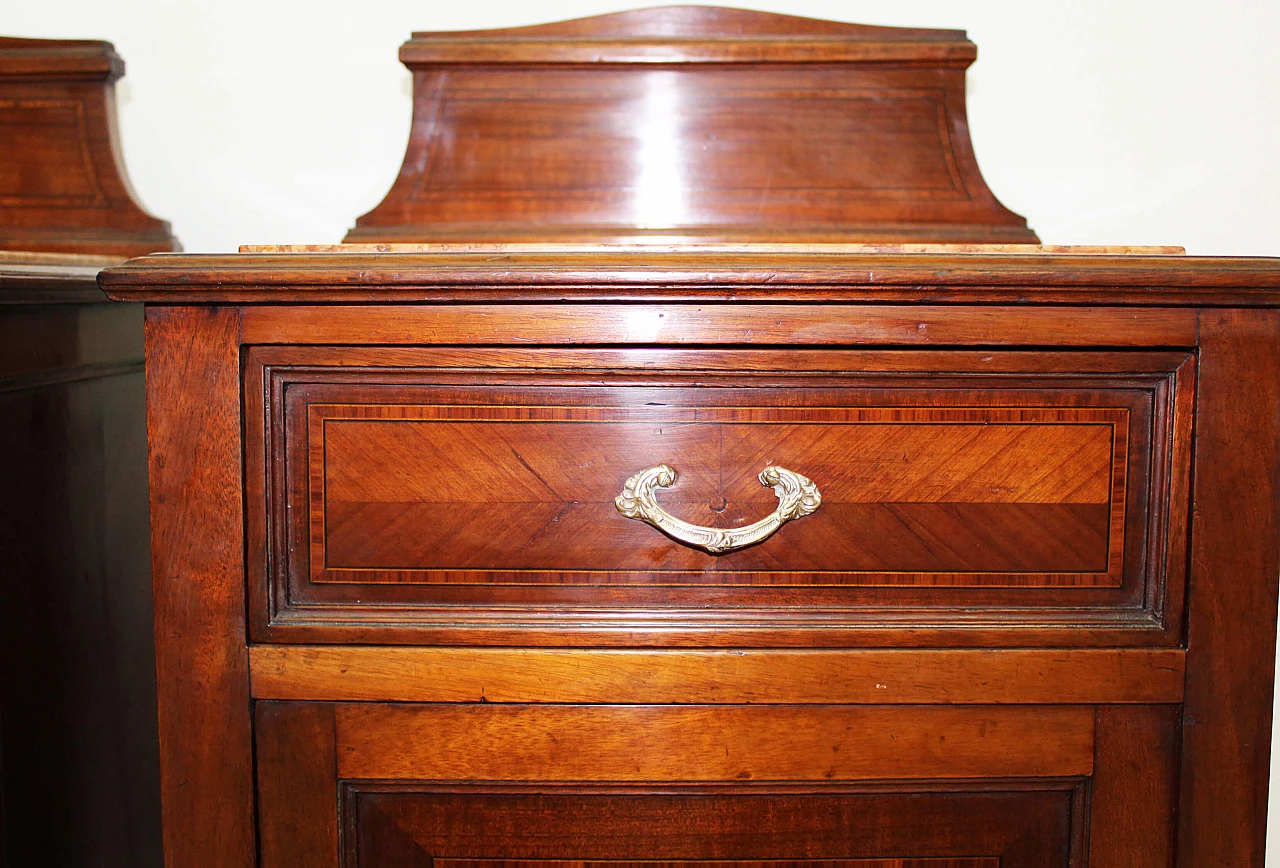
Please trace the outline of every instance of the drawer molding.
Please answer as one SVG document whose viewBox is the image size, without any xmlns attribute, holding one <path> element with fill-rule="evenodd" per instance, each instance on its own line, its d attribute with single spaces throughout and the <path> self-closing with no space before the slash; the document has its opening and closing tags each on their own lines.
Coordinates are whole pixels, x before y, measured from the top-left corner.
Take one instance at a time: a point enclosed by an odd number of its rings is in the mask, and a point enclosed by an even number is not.
<svg viewBox="0 0 1280 868">
<path fill-rule="evenodd" d="M 331 701 L 672 704 L 1024 704 L 1177 703 L 1182 700 L 1185 652 L 1179 649 L 996 650 L 876 649 L 840 650 L 680 650 L 287 646 L 259 645 L 250 648 L 251 692 L 255 699 Z"/>
</svg>

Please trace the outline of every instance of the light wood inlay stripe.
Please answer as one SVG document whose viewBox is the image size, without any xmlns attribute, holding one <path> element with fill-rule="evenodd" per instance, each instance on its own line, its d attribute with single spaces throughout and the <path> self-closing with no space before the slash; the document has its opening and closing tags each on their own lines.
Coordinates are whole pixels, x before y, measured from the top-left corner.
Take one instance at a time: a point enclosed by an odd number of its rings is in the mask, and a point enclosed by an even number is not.
<svg viewBox="0 0 1280 868">
<path fill-rule="evenodd" d="M 349 704 L 335 707 L 339 778 L 388 780 L 677 781 L 942 779 L 1087 776 L 1093 771 L 1094 711 L 1090 706 L 951 707 L 945 706 L 858 707 L 818 706 L 771 708 L 748 706 L 537 706 L 454 705 L 416 706 Z"/>
<path fill-rule="evenodd" d="M 1014 704 L 1177 703 L 1182 697 L 1185 652 L 1177 649 L 1025 650 L 895 650 L 687 651 L 472 648 L 261 646 L 250 648 L 252 693 L 255 699 L 326 701 L 671 704 Z"/>
</svg>

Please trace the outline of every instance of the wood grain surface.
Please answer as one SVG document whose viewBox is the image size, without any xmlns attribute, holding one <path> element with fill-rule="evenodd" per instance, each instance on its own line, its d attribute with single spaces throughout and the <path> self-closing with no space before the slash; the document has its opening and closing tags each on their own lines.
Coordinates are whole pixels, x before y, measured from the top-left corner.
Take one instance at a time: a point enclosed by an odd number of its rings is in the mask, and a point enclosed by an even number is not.
<svg viewBox="0 0 1280 868">
<path fill-rule="evenodd" d="M 1197 437 L 1190 587 L 1192 597 L 1187 632 L 1188 661 L 1182 747 L 1178 865 L 1187 867 L 1207 864 L 1264 865 L 1276 633 L 1277 575 L 1280 570 L 1280 519 L 1278 515 L 1280 448 L 1280 317 L 1269 311 L 1207 311 L 1202 314 L 1201 384 L 1197 405 Z"/>
<path fill-rule="evenodd" d="M 246 344 L 465 346 L 541 346 L 623 345 L 639 347 L 667 346 L 746 345 L 845 348 L 863 346 L 1004 346 L 1018 348 L 1045 346 L 1099 348 L 1094 328 L 1109 336 L 1105 347 L 1192 347 L 1196 341 L 1195 312 L 1178 309 L 1085 308 L 1081 310 L 967 306 L 948 309 L 894 305 L 702 304 L 542 304 L 482 305 L 458 303 L 447 306 L 344 307 L 338 317 L 332 307 L 311 305 L 316 296 L 292 287 L 280 301 L 300 301 L 297 305 L 244 307 L 242 317 L 242 338 Z M 537 293 L 523 286 L 512 299 L 526 301 Z M 433 301 L 435 293 L 418 293 L 415 301 Z M 270 292 L 256 291 L 257 301 L 271 301 Z M 187 301 L 197 300 L 205 294 L 193 291 Z M 457 302 L 456 292 L 440 293 Z"/>
<path fill-rule="evenodd" d="M 828 24 L 759 12 L 683 7 L 629 11 L 570 23 L 486 32 L 416 33 L 399 54 L 414 76 L 414 117 L 402 172 L 381 205 L 359 219 L 347 240 L 519 238 L 607 240 L 651 231 L 707 240 L 730 240 L 818 230 L 850 240 L 975 241 L 1035 241 L 1024 220 L 1001 206 L 984 183 L 973 154 L 965 111 L 964 71 L 977 52 L 962 33 Z"/>
<path fill-rule="evenodd" d="M 989 334 L 1084 315 L 1080 310 L 1046 311 L 1040 316 L 1024 307 L 1062 303 L 1107 309 L 1121 307 L 1269 306 L 1279 304 L 1280 268 L 1273 259 L 1246 257 L 901 254 L 867 255 L 778 252 L 763 244 L 729 253 L 695 249 L 626 254 L 607 249 L 594 252 L 493 255 L 489 253 L 391 254 L 246 254 L 142 258 L 103 272 L 99 282 L 113 299 L 160 302 L 267 302 L 309 304 L 447 301 L 456 304 L 472 301 L 554 302 L 558 300 L 705 303 L 729 301 L 1009 305 L 1005 311 L 885 309 L 883 318 L 863 315 L 859 320 L 905 341 L 910 330 L 890 331 L 897 318 L 962 328 L 983 320 Z M 1086 314 L 1101 323 L 1084 344 L 1133 345 L 1146 322 L 1185 323 L 1176 311 L 1126 311 L 1125 325 L 1096 318 L 1118 315 L 1101 310 Z M 1078 330 L 1074 339 L 1044 340 L 1027 335 L 1030 345 L 1081 342 Z M 323 321 L 344 322 L 324 307 L 312 311 Z M 575 308 L 546 308 L 544 315 L 574 316 Z M 1189 346 L 1195 344 L 1194 324 L 1188 337 L 1164 345 Z M 753 317 L 765 328 L 770 320 L 764 307 Z M 598 313 L 574 319 L 584 323 L 600 317 Z M 280 316 L 306 316 L 305 310 L 293 313 L 273 312 Z M 738 305 L 731 310 L 750 314 L 754 309 Z M 397 313 L 427 315 L 410 308 Z"/>
<path fill-rule="evenodd" d="M 525 253 L 641 253 L 689 251 L 699 250 L 714 253 L 750 252 L 759 245 L 748 242 L 688 243 L 674 244 L 655 239 L 650 241 L 592 243 L 582 242 L 541 243 L 537 242 L 490 242 L 486 241 L 307 244 L 240 244 L 236 251 L 240 253 L 448 253 L 452 252 L 502 254 Z M 1185 248 L 1172 245 L 1064 245 L 1017 243 L 910 243 L 868 242 L 856 243 L 824 242 L 815 238 L 807 242 L 769 242 L 769 248 L 779 253 L 842 254 L 862 255 L 875 254 L 969 254 L 1036 255 L 1059 254 L 1084 255 L 1185 255 Z"/>
<path fill-rule="evenodd" d="M 869 642 L 826 630 L 838 617 L 886 628 L 917 620 L 1045 627 L 1050 616 L 1078 628 L 1120 618 L 1164 632 L 1180 602 L 1180 590 L 1165 588 L 1166 570 L 1180 570 L 1183 554 L 1167 547 L 1182 531 L 1193 367 L 1186 353 L 1087 353 L 716 350 L 599 350 L 262 347 L 248 353 L 246 413 L 269 426 L 247 440 L 251 551 L 266 550 L 273 567 L 251 558 L 258 594 L 255 640 L 440 641 L 443 623 L 468 631 L 448 643 L 477 641 L 474 627 L 492 631 L 485 644 L 513 642 L 501 624 L 519 622 L 523 642 L 546 643 L 530 618 L 560 620 L 579 644 L 599 641 L 605 617 L 623 630 L 606 644 L 633 644 L 636 629 L 667 630 L 682 624 L 724 642 L 732 619 L 780 631 L 800 619 L 815 628 L 804 643 Z M 825 505 L 754 548 L 717 557 L 679 545 L 653 529 L 620 516 L 612 503 L 628 475 L 663 462 L 678 468 L 677 486 L 659 495 L 674 513 L 710 526 L 737 526 L 768 514 L 777 500 L 755 477 L 768 462 L 790 467 L 818 481 Z M 1003 644 L 1076 644 L 1085 638 L 1035 633 Z M 1142 644 L 1153 638 L 1129 630 L 1086 642 Z M 898 645 L 905 637 L 881 631 L 875 641 Z"/>
<path fill-rule="evenodd" d="M 335 709 L 340 778 L 388 780 L 621 781 L 641 782 L 766 780 L 771 781 L 893 780 L 1088 776 L 1093 770 L 1094 720 L 1091 706 L 962 707 L 920 706 L 866 707 L 429 705 L 425 706 L 342 704 Z"/>
<path fill-rule="evenodd" d="M 455 868 L 604 868 L 621 864 L 681 868 L 973 868 L 1078 864 L 1084 806 L 1082 780 L 923 781 L 774 783 L 742 780 L 709 785 L 648 783 L 397 781 L 339 780 L 333 714 L 340 706 L 324 703 L 260 702 L 257 706 L 262 864 L 268 868 L 285 864 L 316 868 L 364 865 L 423 865 L 436 860 Z"/>
<path fill-rule="evenodd" d="M 128 256 L 181 249 L 168 224 L 148 214 L 135 199 L 121 157 L 115 102 L 115 83 L 124 73 L 124 64 L 110 43 L 86 40 L 25 39 L 0 36 L 0 127 L 5 146 L 0 162 L 0 249 Z"/>
<path fill-rule="evenodd" d="M 353 701 L 529 703 L 714 704 L 1011 704 L 1178 703 L 1182 697 L 1185 655 L 1180 649 L 1078 650 L 703 650 L 442 648 L 256 645 L 250 648 L 251 688 L 255 699 Z"/>
<path fill-rule="evenodd" d="M 774 792 L 765 784 L 750 789 L 688 788 L 678 792 L 637 793 L 605 788 L 578 791 L 553 788 L 540 793 L 426 786 L 404 789 L 362 784 L 347 788 L 348 865 L 417 866 L 439 862 L 448 868 L 849 868 L 1043 868 L 1079 863 L 1071 832 L 1080 819 L 1072 787 L 1060 785 L 1008 784 L 1003 787 L 904 788 L 897 791 L 833 786 L 814 792 Z"/>
<path fill-rule="evenodd" d="M 146 313 L 147 399 L 159 712 L 161 793 L 164 824 L 165 864 L 194 868 L 252 868 L 255 864 L 253 745 L 244 618 L 244 558 L 238 363 L 238 321 L 235 309 L 153 308 Z"/>
<path fill-rule="evenodd" d="M 337 868 L 339 856 L 339 814 L 334 717 L 332 704 L 260 702 L 255 703 L 255 780 L 257 788 L 258 838 L 260 868 Z"/>
<path fill-rule="evenodd" d="M 1090 795 L 1089 864 L 1092 868 L 1140 865 L 1173 865 L 1177 836 L 1177 785 L 1180 709 L 1176 706 L 1136 706 L 1120 707 L 1098 707 L 1095 732 L 1095 768 Z"/>
<path fill-rule="evenodd" d="M 1261 865 L 1280 526 L 1273 483 L 1280 461 L 1275 313 L 1214 306 L 1277 302 L 1275 261 L 1091 256 L 708 257 L 659 254 L 652 261 L 607 254 L 487 261 L 412 254 L 291 255 L 139 262 L 106 275 L 110 290 L 211 305 L 154 309 L 152 398 L 159 618 L 166 799 L 180 819 L 167 844 L 184 864 L 252 864 L 249 707 L 256 693 L 261 727 L 281 727 L 261 743 L 271 852 L 313 853 L 317 865 L 412 864 L 438 856 L 433 842 L 479 840 L 462 825 L 440 838 L 441 823 L 485 817 L 486 849 L 441 851 L 460 861 L 616 860 L 1001 859 L 1001 865 Z M 755 467 L 725 470 L 724 455 L 751 462 L 845 419 L 795 420 L 789 412 L 876 407 L 1077 413 L 1126 412 L 1124 566 L 1118 586 L 661 587 L 312 581 L 289 537 L 288 503 L 309 506 L 309 413 L 334 426 L 332 483 L 351 508 L 343 557 L 362 558 L 391 538 L 369 505 L 415 503 L 446 456 L 469 463 L 441 488 L 511 490 L 530 503 L 578 478 L 539 464 L 546 455 L 591 461 L 620 454 L 628 427 L 659 418 L 696 452 L 674 509 L 721 505 L 692 487 L 701 482 L 745 505 Z M 962 491 L 970 506 L 1068 506 L 1117 469 L 1115 454 L 1086 437 L 1078 454 L 1050 439 L 1020 464 L 1018 438 L 992 445 L 991 460 L 940 463 L 902 487 L 938 498 Z M 528 830 L 570 829 L 592 818 L 608 832 L 631 828 L 630 849 L 542 850 Z M 645 799 L 699 797 L 721 787 L 700 838 L 650 834 L 679 809 Z M 772 786 L 783 797 L 851 797 L 860 807 L 823 814 L 820 801 L 772 805 L 772 826 L 744 806 Z M 915 418 L 877 420 L 898 429 L 878 447 L 916 457 L 932 444 Z M 890 478 L 850 471 L 847 491 L 900 497 Z M 730 849 L 729 818 L 750 816 L 755 837 L 762 847 Z M 999 427 L 1066 423 L 988 416 L 976 444 L 998 442 Z M 617 426 L 617 439 L 560 437 L 563 424 Z M 814 837 L 805 817 L 885 836 Z M 737 424 L 790 432 L 778 443 L 753 431 L 722 447 L 720 435 Z M 849 441 L 824 452 L 817 437 L 807 453 L 863 459 Z M 924 836 L 937 845 L 927 854 L 884 845 Z M 209 405 L 183 397 L 187 382 L 209 385 Z M 833 844 L 817 854 L 782 845 L 807 838 Z M 449 426 L 485 433 L 454 449 Z M 639 413 L 577 422 L 584 409 Z M 500 438 L 501 425 L 524 426 L 537 437 Z M 720 395 L 719 401 L 661 401 L 663 395 Z M 342 811 L 336 858 L 329 811 Z M 717 415 L 736 407 L 760 414 L 744 421 Z M 228 297 L 247 302 L 236 313 L 211 306 Z M 721 426 L 713 444 L 694 425 Z M 635 802 L 591 802 L 603 792 Z M 951 432 L 950 445 L 982 451 Z"/>
<path fill-rule="evenodd" d="M 411 581 L 403 572 L 420 571 L 422 581 L 448 570 L 512 571 L 502 580 L 545 582 L 544 574 L 575 571 L 626 572 L 625 582 L 683 583 L 669 571 L 735 573 L 728 581 L 751 583 L 745 572 L 819 571 L 805 583 L 842 583 L 844 573 L 984 573 L 995 584 L 1011 574 L 1070 573 L 1077 584 L 1120 584 L 1129 421 L 1126 409 L 880 408 L 697 408 L 683 391 L 636 390 L 606 396 L 620 407 L 356 405 L 308 404 L 308 453 L 286 459 L 309 467 L 312 580 Z M 777 499 L 756 477 L 765 466 L 781 465 L 814 479 L 824 497 L 821 509 L 754 548 L 717 557 L 671 542 L 653 529 L 619 515 L 613 503 L 628 476 L 663 462 L 677 468 L 676 486 L 659 497 L 676 516 L 696 524 L 724 528 L 740 526 L 769 514 Z"/>
</svg>

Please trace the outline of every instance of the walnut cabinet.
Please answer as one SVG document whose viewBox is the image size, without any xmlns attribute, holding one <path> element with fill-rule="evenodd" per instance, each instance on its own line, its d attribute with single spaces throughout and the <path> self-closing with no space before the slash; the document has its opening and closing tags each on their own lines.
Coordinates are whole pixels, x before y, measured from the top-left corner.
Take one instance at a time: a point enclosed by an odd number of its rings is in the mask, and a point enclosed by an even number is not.
<svg viewBox="0 0 1280 868">
<path fill-rule="evenodd" d="M 172 866 L 539 868 L 626 866 L 909 868 L 1262 865 L 1275 634 L 1280 440 L 1280 264 L 1273 260 L 1127 255 L 879 254 L 821 247 L 715 252 L 616 248 L 574 253 L 288 253 L 147 257 L 102 274 L 110 296 L 147 302 L 147 383 L 166 856 Z M 804 477 L 816 491 L 764 539 L 718 554 L 627 514 L 639 499 L 714 539 L 790 508 L 773 466 Z"/>
</svg>

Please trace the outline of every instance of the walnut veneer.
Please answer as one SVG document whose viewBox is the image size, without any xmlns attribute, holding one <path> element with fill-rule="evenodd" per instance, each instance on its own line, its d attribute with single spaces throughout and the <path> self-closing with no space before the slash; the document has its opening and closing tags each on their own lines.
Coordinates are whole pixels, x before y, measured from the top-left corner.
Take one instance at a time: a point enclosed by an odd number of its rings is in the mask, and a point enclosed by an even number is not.
<svg viewBox="0 0 1280 868">
<path fill-rule="evenodd" d="M 140 258 L 100 276 L 111 297 L 147 303 L 147 373 L 166 858 L 185 868 L 412 866 L 555 868 L 578 866 L 913 868 L 1262 865 L 1280 540 L 1280 260 L 1137 255 L 897 254 L 746 248 L 731 252 L 616 247 L 561 253 L 490 251 L 274 253 Z M 679 475 L 657 498 L 677 518 L 726 529 L 766 516 L 778 502 L 754 477 L 773 463 L 811 478 L 824 502 L 751 548 L 713 556 L 620 513 L 614 502 L 630 475 L 664 462 Z"/>
<path fill-rule="evenodd" d="M 467 32 L 414 33 L 399 55 L 414 77 L 412 129 L 400 175 L 383 201 L 348 233 L 347 241 L 598 241 L 649 238 L 683 241 L 830 241 L 1035 242 L 1025 220 L 1001 206 L 982 179 L 973 151 L 965 109 L 965 73 L 977 51 L 962 31 L 875 27 L 724 8 L 667 6 L 531 27 Z"/>
<path fill-rule="evenodd" d="M 126 256 L 181 249 L 167 222 L 149 215 L 137 202 L 122 161 L 116 115 L 115 83 L 124 73 L 124 63 L 110 43 L 98 41 L 0 38 L 0 137 L 5 146 L 0 162 L 0 249 Z"/>
</svg>

